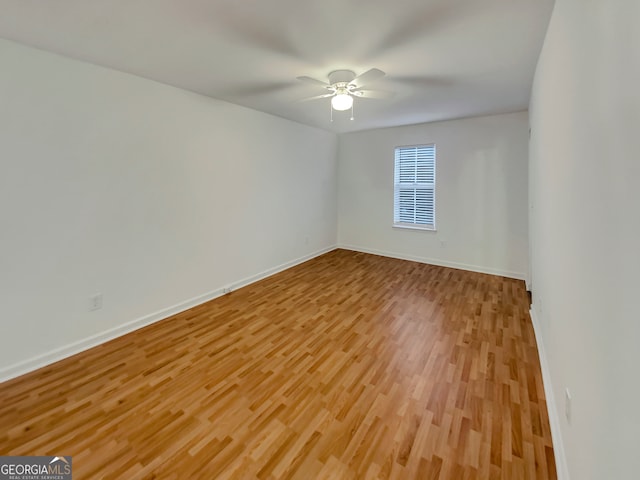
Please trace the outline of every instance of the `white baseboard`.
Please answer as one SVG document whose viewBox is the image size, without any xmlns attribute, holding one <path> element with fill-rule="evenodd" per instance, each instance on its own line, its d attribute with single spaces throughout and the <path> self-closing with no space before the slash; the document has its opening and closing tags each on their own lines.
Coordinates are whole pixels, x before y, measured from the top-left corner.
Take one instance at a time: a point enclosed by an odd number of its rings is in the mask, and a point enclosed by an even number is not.
<svg viewBox="0 0 640 480">
<path fill-rule="evenodd" d="M 200 295 L 118 326 L 104 331 L 81 340 L 49 351 L 37 356 L 0 369 L 0 383 L 43 367 L 86 350 L 174 315 L 226 294 L 225 289 L 235 290 L 275 274 L 338 248 L 333 245 L 274 267 L 238 281 L 232 282 L 222 288 Z"/>
<path fill-rule="evenodd" d="M 526 280 L 526 273 L 508 271 L 473 265 L 454 262 L 443 260 L 398 253 L 373 249 L 352 245 L 342 244 L 338 244 L 338 248 L 383 256 L 400 259 L 414 261 L 422 263 L 452 268 L 488 274 L 500 276 L 522 280 Z"/>
<path fill-rule="evenodd" d="M 544 346 L 541 327 L 533 304 L 530 313 L 535 335 L 541 368 L 548 413 L 552 437 L 558 480 L 570 480 L 567 461 L 560 426 L 560 419 L 558 405 L 556 401 L 552 384 L 550 371 Z"/>
</svg>

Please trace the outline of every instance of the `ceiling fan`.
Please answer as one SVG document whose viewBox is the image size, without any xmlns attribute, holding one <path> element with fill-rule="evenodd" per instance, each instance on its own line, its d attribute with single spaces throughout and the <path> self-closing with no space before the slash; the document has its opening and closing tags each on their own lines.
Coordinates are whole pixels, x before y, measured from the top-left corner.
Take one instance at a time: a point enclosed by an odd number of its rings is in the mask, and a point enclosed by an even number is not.
<svg viewBox="0 0 640 480">
<path fill-rule="evenodd" d="M 322 87 L 329 92 L 300 100 L 301 102 L 325 98 L 331 98 L 331 113 L 335 110 L 339 111 L 352 110 L 351 120 L 353 120 L 353 103 L 354 97 L 378 99 L 383 98 L 388 98 L 393 95 L 389 92 L 363 89 L 364 86 L 377 80 L 384 76 L 384 72 L 375 68 L 373 68 L 357 76 L 352 70 L 336 70 L 328 74 L 329 83 L 306 76 L 296 77 L 300 81 Z"/>
</svg>

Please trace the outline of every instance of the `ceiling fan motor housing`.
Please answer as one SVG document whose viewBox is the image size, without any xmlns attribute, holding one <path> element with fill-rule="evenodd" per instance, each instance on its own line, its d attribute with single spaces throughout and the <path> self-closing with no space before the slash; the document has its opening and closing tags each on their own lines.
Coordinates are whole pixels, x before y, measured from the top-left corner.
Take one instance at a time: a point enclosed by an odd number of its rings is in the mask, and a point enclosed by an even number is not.
<svg viewBox="0 0 640 480">
<path fill-rule="evenodd" d="M 337 70 L 331 72 L 328 76 L 329 82 L 330 84 L 343 83 L 347 84 L 354 80 L 356 75 L 353 71 L 349 70 Z"/>
</svg>

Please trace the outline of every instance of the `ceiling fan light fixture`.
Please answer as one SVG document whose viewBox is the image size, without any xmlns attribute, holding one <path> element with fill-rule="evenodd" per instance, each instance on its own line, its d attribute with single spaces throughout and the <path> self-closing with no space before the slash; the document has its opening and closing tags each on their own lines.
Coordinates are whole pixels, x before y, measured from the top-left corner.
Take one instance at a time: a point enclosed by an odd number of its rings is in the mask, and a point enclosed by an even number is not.
<svg viewBox="0 0 640 480">
<path fill-rule="evenodd" d="M 353 104 L 353 98 L 350 94 L 344 93 L 340 93 L 332 97 L 331 102 L 333 109 L 339 111 L 343 111 L 347 110 L 351 108 Z"/>
</svg>

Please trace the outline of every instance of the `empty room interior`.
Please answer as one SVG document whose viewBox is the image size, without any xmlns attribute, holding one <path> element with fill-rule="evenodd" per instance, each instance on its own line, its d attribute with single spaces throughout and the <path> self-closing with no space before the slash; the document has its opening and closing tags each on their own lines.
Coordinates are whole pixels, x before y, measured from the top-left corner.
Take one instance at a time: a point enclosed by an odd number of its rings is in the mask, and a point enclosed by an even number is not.
<svg viewBox="0 0 640 480">
<path fill-rule="evenodd" d="M 473 0 L 325 1 L 139 0 L 135 2 L 0 0 L 0 328 L 0 476 L 37 456 L 64 463 L 75 479 L 494 479 L 629 480 L 639 478 L 640 324 L 635 296 L 640 286 L 640 180 L 640 3 L 635 0 Z"/>
</svg>

